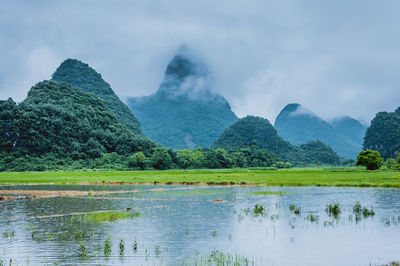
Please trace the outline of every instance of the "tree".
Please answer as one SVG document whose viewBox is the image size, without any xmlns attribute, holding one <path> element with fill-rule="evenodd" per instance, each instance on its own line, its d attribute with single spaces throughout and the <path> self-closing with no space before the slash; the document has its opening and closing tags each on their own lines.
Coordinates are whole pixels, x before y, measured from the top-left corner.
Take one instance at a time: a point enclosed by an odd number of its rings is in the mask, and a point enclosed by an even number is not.
<svg viewBox="0 0 400 266">
<path fill-rule="evenodd" d="M 395 170 L 397 168 L 398 164 L 395 159 L 391 158 L 387 159 L 385 162 L 385 166 L 386 166 L 388 170 Z"/>
<path fill-rule="evenodd" d="M 151 165 L 156 169 L 163 170 L 171 168 L 172 162 L 170 154 L 163 148 L 161 147 L 156 147 L 151 157 Z"/>
<path fill-rule="evenodd" d="M 356 165 L 366 166 L 367 170 L 375 170 L 380 168 L 383 164 L 383 160 L 380 156 L 379 152 L 378 151 L 368 150 L 364 150 L 366 151 L 361 151 L 357 157 Z"/>
<path fill-rule="evenodd" d="M 137 152 L 135 153 L 129 157 L 128 164 L 129 168 L 130 167 L 136 168 L 137 167 L 143 170 L 144 169 L 146 168 L 146 157 L 143 152 Z"/>
</svg>

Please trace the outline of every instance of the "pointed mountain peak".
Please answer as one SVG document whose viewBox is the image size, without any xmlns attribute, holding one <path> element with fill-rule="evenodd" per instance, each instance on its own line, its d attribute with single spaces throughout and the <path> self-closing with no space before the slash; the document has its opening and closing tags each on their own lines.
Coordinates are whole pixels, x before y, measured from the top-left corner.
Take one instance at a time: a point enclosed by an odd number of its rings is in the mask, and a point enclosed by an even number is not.
<svg viewBox="0 0 400 266">
<path fill-rule="evenodd" d="M 190 76 L 195 76 L 197 77 L 206 76 L 209 74 L 207 68 L 196 56 L 187 46 L 183 45 L 178 50 L 173 58 L 168 65 L 165 74 L 166 76 L 171 75 L 175 76 L 175 78 L 184 79 Z"/>
<path fill-rule="evenodd" d="M 300 104 L 296 103 L 289 103 L 291 104 L 287 104 L 282 110 L 281 113 L 289 113 L 297 111 L 298 108 L 303 107 Z"/>
<path fill-rule="evenodd" d="M 190 98 L 207 99 L 214 98 L 213 93 L 209 90 L 212 86 L 212 79 L 207 67 L 197 55 L 185 46 L 181 46 L 178 50 L 175 55 L 169 63 L 165 72 L 164 79 L 160 87 L 158 92 L 162 93 L 170 97 L 180 96 L 184 95 Z"/>
</svg>

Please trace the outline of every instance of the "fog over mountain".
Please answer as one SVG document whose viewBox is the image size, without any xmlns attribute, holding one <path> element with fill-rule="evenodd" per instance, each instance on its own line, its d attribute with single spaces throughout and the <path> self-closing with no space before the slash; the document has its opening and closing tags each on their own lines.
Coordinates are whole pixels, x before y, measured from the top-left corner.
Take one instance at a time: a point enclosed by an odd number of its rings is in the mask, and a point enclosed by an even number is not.
<svg viewBox="0 0 400 266">
<path fill-rule="evenodd" d="M 207 0 L 198 2 L 178 0 L 164 1 L 130 1 L 124 0 L 95 2 L 91 0 L 73 1 L 25 1 L 3 0 L 0 4 L 0 57 L 3 63 L 0 67 L 0 99 L 6 99 L 11 96 L 17 101 L 23 101 L 31 85 L 50 77 L 59 64 L 67 58 L 78 58 L 100 72 L 121 99 L 130 96 L 150 95 L 158 89 L 171 56 L 181 44 L 186 44 L 202 56 L 214 77 L 215 91 L 227 99 L 238 116 L 253 115 L 265 117 L 272 122 L 281 109 L 289 102 L 300 102 L 325 119 L 346 115 L 369 122 L 380 111 L 391 111 L 398 107 L 400 100 L 398 91 L 400 62 L 400 37 L 397 33 L 400 23 L 398 13 L 400 2 L 392 0 L 384 1 L 323 1 L 311 0 L 265 1 L 257 0 L 245 2 L 233 1 L 218 2 Z"/>
<path fill-rule="evenodd" d="M 186 47 L 182 46 L 177 52 L 168 65 L 166 69 L 164 78 L 156 93 L 146 96 L 128 98 L 127 104 L 139 120 L 144 133 L 157 143 L 169 148 L 180 149 L 202 147 L 209 147 L 220 135 L 225 129 L 237 120 L 237 116 L 233 113 L 229 104 L 226 99 L 214 91 L 214 86 L 213 77 L 204 63 L 195 58 L 197 57 Z"/>
</svg>

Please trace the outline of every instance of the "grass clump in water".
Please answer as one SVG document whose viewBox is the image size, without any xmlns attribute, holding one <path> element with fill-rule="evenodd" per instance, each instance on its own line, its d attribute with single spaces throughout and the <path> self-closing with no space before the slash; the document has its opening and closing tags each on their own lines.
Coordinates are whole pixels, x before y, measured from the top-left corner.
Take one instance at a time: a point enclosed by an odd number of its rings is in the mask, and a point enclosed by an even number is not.
<svg viewBox="0 0 400 266">
<path fill-rule="evenodd" d="M 267 211 L 265 207 L 261 204 L 255 204 L 254 208 L 253 209 L 253 215 L 256 216 L 264 216 L 266 215 L 266 211 Z"/>
<path fill-rule="evenodd" d="M 357 201 L 353 207 L 353 213 L 354 213 L 356 217 L 356 221 L 360 220 L 361 219 L 361 215 L 365 218 L 372 217 L 376 214 L 375 213 L 373 209 L 369 209 L 365 207 L 362 207 L 360 203 Z"/>
<path fill-rule="evenodd" d="M 111 254 L 111 250 L 112 246 L 110 237 L 108 236 L 105 241 L 104 244 L 104 255 L 105 257 L 109 257 Z"/>
<path fill-rule="evenodd" d="M 248 193 L 251 195 L 260 196 L 275 195 L 284 196 L 288 194 L 288 192 L 284 191 L 256 191 Z"/>
<path fill-rule="evenodd" d="M 328 215 L 329 216 L 333 217 L 337 219 L 338 217 L 342 211 L 339 203 L 337 202 L 329 204 L 328 204 L 325 210 Z"/>
<path fill-rule="evenodd" d="M 87 259 L 90 257 L 88 256 L 89 252 L 88 250 L 83 243 L 80 243 L 80 245 L 78 249 L 78 257 L 82 259 Z"/>
<path fill-rule="evenodd" d="M 301 208 L 297 206 L 293 205 L 295 204 L 290 204 L 289 208 L 294 214 L 299 215 L 301 214 Z"/>
<path fill-rule="evenodd" d="M 213 250 L 209 255 L 203 256 L 195 261 L 195 262 L 190 264 L 187 262 L 183 262 L 182 265 L 213 265 L 218 266 L 216 265 L 227 266 L 242 266 L 257 265 L 254 261 L 250 259 L 245 256 L 239 254 L 235 254 L 233 255 L 227 252 L 222 252 L 217 250 Z"/>
<path fill-rule="evenodd" d="M 120 256 L 123 256 L 124 255 L 125 245 L 124 240 L 122 239 L 120 239 L 119 247 L 120 249 Z"/>
<path fill-rule="evenodd" d="M 319 221 L 319 216 L 311 214 L 307 216 L 307 220 L 308 220 L 312 223 L 316 222 L 317 224 Z"/>
<path fill-rule="evenodd" d="M 126 219 L 130 218 L 139 217 L 141 213 L 137 212 L 117 211 L 109 211 L 107 212 L 101 212 L 95 213 L 85 214 L 84 219 L 88 221 L 95 222 L 113 222 L 122 219 Z"/>
</svg>

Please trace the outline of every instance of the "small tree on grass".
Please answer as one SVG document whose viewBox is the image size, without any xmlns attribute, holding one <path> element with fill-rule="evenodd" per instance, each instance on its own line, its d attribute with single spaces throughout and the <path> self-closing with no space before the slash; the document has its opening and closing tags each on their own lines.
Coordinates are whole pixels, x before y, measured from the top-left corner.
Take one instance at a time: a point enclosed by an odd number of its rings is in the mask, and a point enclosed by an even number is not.
<svg viewBox="0 0 400 266">
<path fill-rule="evenodd" d="M 361 151 L 357 157 L 356 165 L 365 166 L 366 166 L 367 170 L 375 170 L 380 168 L 383 164 L 383 160 L 380 156 L 379 152 L 378 151 L 366 150 L 365 151 Z"/>
</svg>

